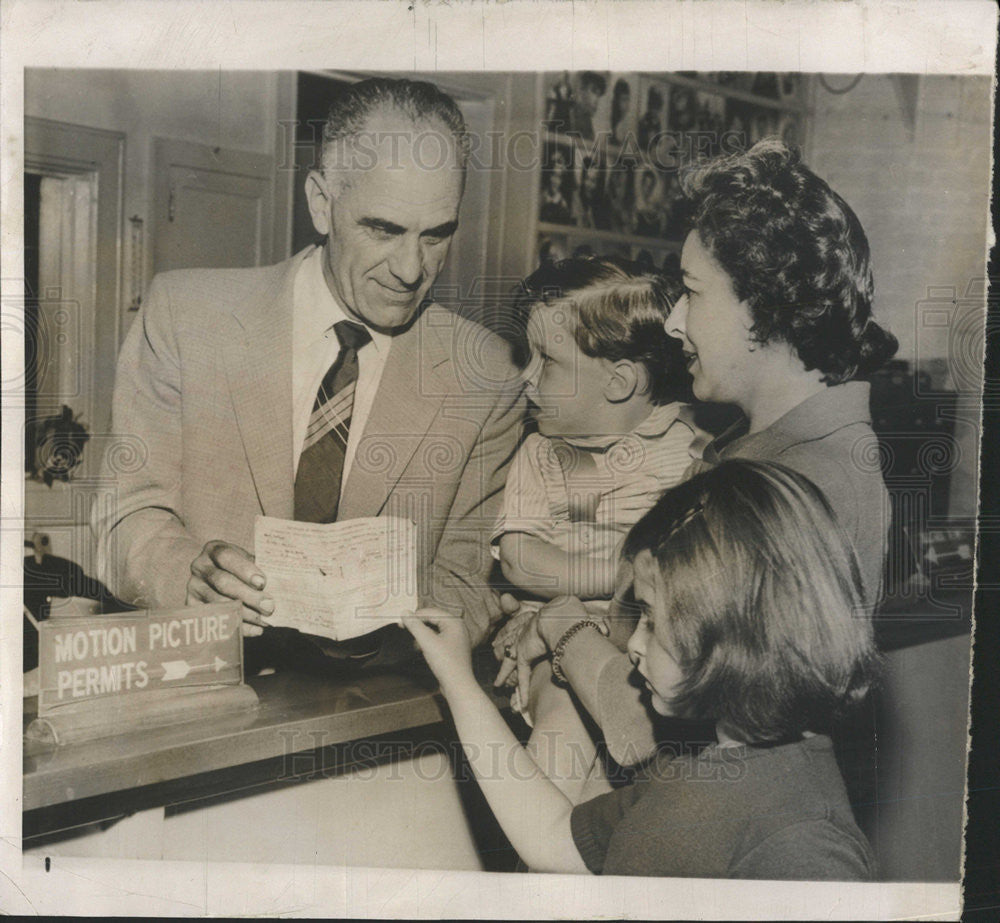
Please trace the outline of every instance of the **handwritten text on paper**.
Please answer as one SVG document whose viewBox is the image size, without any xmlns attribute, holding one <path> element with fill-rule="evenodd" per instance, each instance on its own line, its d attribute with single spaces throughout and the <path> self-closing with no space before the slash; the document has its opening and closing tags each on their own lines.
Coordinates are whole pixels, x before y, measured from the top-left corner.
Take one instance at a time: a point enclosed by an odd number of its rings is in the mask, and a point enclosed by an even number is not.
<svg viewBox="0 0 1000 923">
<path fill-rule="evenodd" d="M 267 578 L 266 593 L 275 600 L 275 612 L 266 622 L 275 627 L 289 627 L 335 640 L 344 640 L 366 634 L 388 624 L 399 622 L 403 614 L 417 609 L 416 526 L 410 520 L 397 517 L 373 517 L 328 524 L 316 524 L 258 516 L 255 528 L 255 560 Z"/>
</svg>

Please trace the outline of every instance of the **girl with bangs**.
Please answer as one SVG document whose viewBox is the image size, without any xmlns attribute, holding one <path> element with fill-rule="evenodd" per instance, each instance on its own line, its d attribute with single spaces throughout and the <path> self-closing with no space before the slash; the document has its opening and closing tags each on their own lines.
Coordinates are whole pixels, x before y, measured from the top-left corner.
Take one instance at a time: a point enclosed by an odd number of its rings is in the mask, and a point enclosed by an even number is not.
<svg viewBox="0 0 1000 923">
<path fill-rule="evenodd" d="M 627 646 L 635 683 L 644 686 L 644 702 L 654 715 L 714 721 L 717 741 L 696 754 L 661 751 L 632 784 L 576 805 L 536 766 L 472 675 L 470 638 L 461 621 L 438 610 L 422 610 L 406 621 L 439 681 L 469 761 L 498 820 L 523 861 L 534 871 L 637 875 L 787 879 L 868 880 L 875 874 L 871 849 L 854 820 L 829 735 L 837 721 L 867 694 L 876 660 L 856 555 L 819 490 L 806 477 L 778 464 L 730 459 L 666 492 L 629 533 L 622 553 L 632 572 L 631 599 L 641 614 Z"/>
</svg>

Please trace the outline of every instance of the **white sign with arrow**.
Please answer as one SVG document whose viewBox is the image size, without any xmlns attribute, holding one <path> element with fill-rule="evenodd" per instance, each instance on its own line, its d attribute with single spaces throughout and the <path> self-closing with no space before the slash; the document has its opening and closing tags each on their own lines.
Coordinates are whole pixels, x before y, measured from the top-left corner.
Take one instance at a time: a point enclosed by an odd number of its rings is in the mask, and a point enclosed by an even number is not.
<svg viewBox="0 0 1000 923">
<path fill-rule="evenodd" d="M 241 612 L 239 603 L 229 602 L 165 611 L 132 612 L 119 615 L 53 618 L 39 624 L 39 716 L 66 703 L 147 690 L 207 685 L 242 683 L 242 661 Z"/>
<path fill-rule="evenodd" d="M 216 655 L 213 662 L 209 663 L 193 665 L 184 660 L 166 661 L 162 663 L 162 674 L 161 679 L 165 682 L 174 680 L 183 679 L 192 673 L 213 671 L 217 673 L 228 664 Z"/>
</svg>

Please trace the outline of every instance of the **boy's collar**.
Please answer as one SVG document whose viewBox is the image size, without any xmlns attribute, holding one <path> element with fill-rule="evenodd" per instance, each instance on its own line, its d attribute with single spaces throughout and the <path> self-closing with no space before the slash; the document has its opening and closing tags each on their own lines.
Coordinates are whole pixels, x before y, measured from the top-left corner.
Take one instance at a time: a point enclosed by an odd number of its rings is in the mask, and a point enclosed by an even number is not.
<svg viewBox="0 0 1000 923">
<path fill-rule="evenodd" d="M 605 434 L 586 436 L 559 436 L 564 441 L 579 448 L 592 449 L 605 449 L 613 445 L 629 434 L 648 438 L 659 438 L 678 420 L 685 405 L 678 402 L 673 402 L 669 404 L 654 406 L 647 417 L 629 433 Z"/>
</svg>

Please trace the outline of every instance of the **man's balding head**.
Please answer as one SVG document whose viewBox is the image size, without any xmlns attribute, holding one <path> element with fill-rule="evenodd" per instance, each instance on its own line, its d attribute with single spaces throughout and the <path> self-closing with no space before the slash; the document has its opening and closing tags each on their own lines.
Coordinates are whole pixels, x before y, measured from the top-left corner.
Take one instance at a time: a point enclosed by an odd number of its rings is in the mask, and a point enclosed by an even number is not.
<svg viewBox="0 0 1000 923">
<path fill-rule="evenodd" d="M 429 82 L 379 77 L 365 80 L 351 86 L 332 103 L 323 132 L 322 167 L 325 173 L 369 168 L 373 165 L 380 148 L 388 148 L 391 156 L 401 142 L 409 146 L 411 156 L 431 168 L 443 165 L 444 153 L 454 153 L 454 165 L 464 172 L 468 161 L 469 143 L 468 130 L 463 116 L 453 98 Z"/>
</svg>

